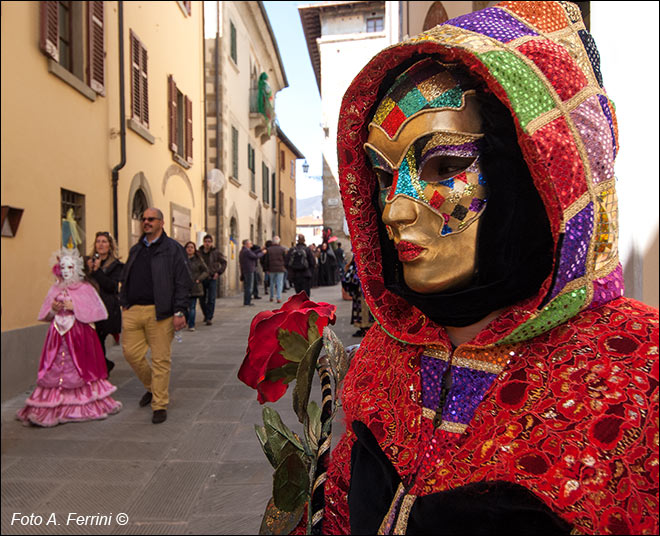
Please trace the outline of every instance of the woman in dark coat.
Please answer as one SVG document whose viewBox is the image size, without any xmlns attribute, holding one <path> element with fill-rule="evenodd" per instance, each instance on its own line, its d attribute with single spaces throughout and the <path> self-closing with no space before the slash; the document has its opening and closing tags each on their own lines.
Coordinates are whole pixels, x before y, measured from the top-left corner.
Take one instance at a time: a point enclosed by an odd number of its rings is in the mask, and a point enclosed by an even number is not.
<svg viewBox="0 0 660 536">
<path fill-rule="evenodd" d="M 195 324 L 197 300 L 203 296 L 204 292 L 202 282 L 209 277 L 209 270 L 201 255 L 199 253 L 194 242 L 190 241 L 186 243 L 185 247 L 193 283 L 190 295 L 190 302 L 186 318 L 188 326 L 188 331 L 195 331 Z"/>
<path fill-rule="evenodd" d="M 121 311 L 119 301 L 119 285 L 121 281 L 124 264 L 118 258 L 117 248 L 113 237 L 107 232 L 97 232 L 95 238 L 94 249 L 88 261 L 88 267 L 91 280 L 97 284 L 99 294 L 108 312 L 108 318 L 95 323 L 96 331 L 104 353 L 108 374 L 114 367 L 114 362 L 107 359 L 105 340 L 108 334 L 112 334 L 118 342 L 121 329 Z"/>
<path fill-rule="evenodd" d="M 328 245 L 329 244 L 325 242 L 320 245 L 320 252 L 318 258 L 318 282 L 319 286 L 330 286 L 336 284 L 336 273 L 337 269 L 336 258 L 333 251 Z"/>
</svg>

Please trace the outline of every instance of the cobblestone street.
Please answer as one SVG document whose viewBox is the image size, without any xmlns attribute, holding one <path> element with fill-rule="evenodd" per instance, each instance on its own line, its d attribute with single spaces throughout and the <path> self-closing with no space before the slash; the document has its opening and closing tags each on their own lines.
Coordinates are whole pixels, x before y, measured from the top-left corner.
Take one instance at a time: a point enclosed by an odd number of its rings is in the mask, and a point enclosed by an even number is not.
<svg viewBox="0 0 660 536">
<path fill-rule="evenodd" d="M 242 307 L 242 296 L 218 299 L 213 326 L 198 325 L 196 332 L 182 332 L 183 342 L 173 342 L 170 402 L 167 421 L 159 425 L 152 425 L 150 407 L 140 408 L 137 403 L 145 390 L 122 356 L 121 347 L 109 345 L 108 357 L 117 363 L 109 380 L 119 387 L 113 397 L 124 404 L 121 412 L 102 421 L 63 424 L 50 429 L 24 426 L 13 417 L 31 390 L 2 404 L 2 534 L 256 534 L 271 490 L 272 470 L 259 446 L 253 425 L 261 422 L 261 408 L 256 399 L 256 392 L 238 381 L 236 374 L 244 356 L 251 318 L 259 311 L 274 308 L 267 297 L 255 301 L 256 307 Z M 345 345 L 354 344 L 361 340 L 350 336 L 356 329 L 349 325 L 351 302 L 341 300 L 341 286 L 312 289 L 312 299 L 337 304 L 337 322 L 333 329 Z M 281 413 L 285 423 L 297 430 L 299 425 L 291 407 L 290 388 L 284 398 L 272 406 Z M 73 513 L 84 516 L 111 515 L 113 521 L 107 526 L 78 525 L 66 519 Z M 34 514 L 32 524 L 23 525 L 17 520 L 21 516 Z M 128 523 L 122 526 L 115 521 L 118 513 L 127 513 Z M 333 444 L 337 441 L 341 426 L 336 426 Z M 320 401 L 320 391 L 313 391 L 311 395 Z M 37 527 L 36 516 L 41 516 L 43 522 Z M 287 299 L 293 294 L 291 289 L 283 298 Z"/>
</svg>

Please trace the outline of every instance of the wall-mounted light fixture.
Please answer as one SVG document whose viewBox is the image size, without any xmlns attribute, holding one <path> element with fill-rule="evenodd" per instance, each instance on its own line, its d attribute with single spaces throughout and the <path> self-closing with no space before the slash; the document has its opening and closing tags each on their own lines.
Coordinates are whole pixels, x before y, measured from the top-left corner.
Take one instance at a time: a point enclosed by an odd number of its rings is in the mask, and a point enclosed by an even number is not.
<svg viewBox="0 0 660 536">
<path fill-rule="evenodd" d="M 1 232 L 1 236 L 6 237 L 13 237 L 16 235 L 24 209 L 12 207 L 5 205 L 1 205 L 1 222 L 0 226 Z"/>
</svg>

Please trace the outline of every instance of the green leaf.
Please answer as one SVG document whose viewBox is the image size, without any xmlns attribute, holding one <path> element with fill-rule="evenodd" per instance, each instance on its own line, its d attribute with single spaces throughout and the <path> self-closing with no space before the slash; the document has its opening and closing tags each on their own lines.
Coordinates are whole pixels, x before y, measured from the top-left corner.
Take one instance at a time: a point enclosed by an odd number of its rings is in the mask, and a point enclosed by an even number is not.
<svg viewBox="0 0 660 536">
<path fill-rule="evenodd" d="M 289 383 L 296 378 L 297 371 L 298 367 L 298 363 L 292 362 L 294 363 L 287 363 L 280 367 L 267 371 L 265 375 L 265 381 L 276 381 L 282 379 L 285 384 Z"/>
<path fill-rule="evenodd" d="M 316 368 L 316 364 L 322 347 L 323 338 L 319 338 L 311 344 L 298 368 L 295 387 L 293 391 L 293 407 L 300 422 L 304 424 L 307 413 L 307 407 L 309 399 L 313 377 Z"/>
<path fill-rule="evenodd" d="M 313 343 L 317 339 L 320 337 L 318 327 L 316 324 L 320 315 L 313 310 L 308 318 L 308 340 L 309 344 Z"/>
<path fill-rule="evenodd" d="M 279 328 L 277 336 L 279 343 L 282 348 L 280 352 L 283 357 L 289 361 L 297 363 L 302 360 L 309 346 L 309 344 L 305 338 L 301 335 L 299 333 Z"/>
<path fill-rule="evenodd" d="M 309 417 L 308 428 L 308 433 L 314 447 L 318 447 L 321 435 L 321 410 L 315 401 L 311 401 L 308 406 L 308 413 Z"/>
<path fill-rule="evenodd" d="M 283 535 L 290 534 L 296 528 L 303 516 L 305 507 L 304 503 L 292 512 L 285 512 L 276 507 L 272 498 L 269 501 L 264 514 L 259 532 L 259 534 L 268 536 L 275 535 Z"/>
<path fill-rule="evenodd" d="M 269 440 L 270 442 L 272 437 L 273 439 L 276 433 L 292 442 L 296 447 L 302 451 L 304 450 L 303 446 L 299 439 L 283 422 L 277 411 L 267 406 L 263 410 L 262 414 Z M 282 449 L 278 447 L 278 452 Z"/>
<path fill-rule="evenodd" d="M 308 498 L 309 478 L 308 469 L 298 453 L 295 452 L 288 455 L 277 467 L 273 479 L 273 499 L 276 507 L 286 512 L 293 512 L 298 508 L 306 503 Z"/>
<path fill-rule="evenodd" d="M 268 440 L 268 436 L 266 428 L 262 426 L 255 425 L 255 430 L 258 438 L 261 444 L 263 450 L 270 464 L 275 468 L 277 467 L 279 461 L 276 456 L 273 452 L 270 444 Z"/>
<path fill-rule="evenodd" d="M 347 372 L 349 365 L 349 361 L 343 345 L 333 330 L 326 326 L 324 329 L 323 334 L 324 347 L 326 351 L 332 369 L 335 374 L 335 383 L 338 384 L 343 380 Z"/>
</svg>

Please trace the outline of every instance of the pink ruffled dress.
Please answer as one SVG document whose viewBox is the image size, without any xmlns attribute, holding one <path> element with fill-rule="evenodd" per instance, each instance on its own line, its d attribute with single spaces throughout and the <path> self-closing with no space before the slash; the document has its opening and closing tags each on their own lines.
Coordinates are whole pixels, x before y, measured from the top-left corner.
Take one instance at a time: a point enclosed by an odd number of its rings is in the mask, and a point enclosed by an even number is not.
<svg viewBox="0 0 660 536">
<path fill-rule="evenodd" d="M 107 310 L 94 288 L 87 281 L 65 284 L 58 282 L 51 287 L 40 311 L 39 320 L 51 322 L 42 351 L 36 388 L 26 402 L 26 406 L 17 413 L 17 418 L 27 424 L 51 427 L 61 423 L 102 419 L 121 410 L 122 404 L 110 396 L 117 388 L 107 380 L 107 371 L 101 345 L 91 323 L 107 318 Z M 73 311 L 66 310 L 54 314 L 51 308 L 53 300 L 64 301 L 69 299 L 73 303 Z"/>
</svg>

